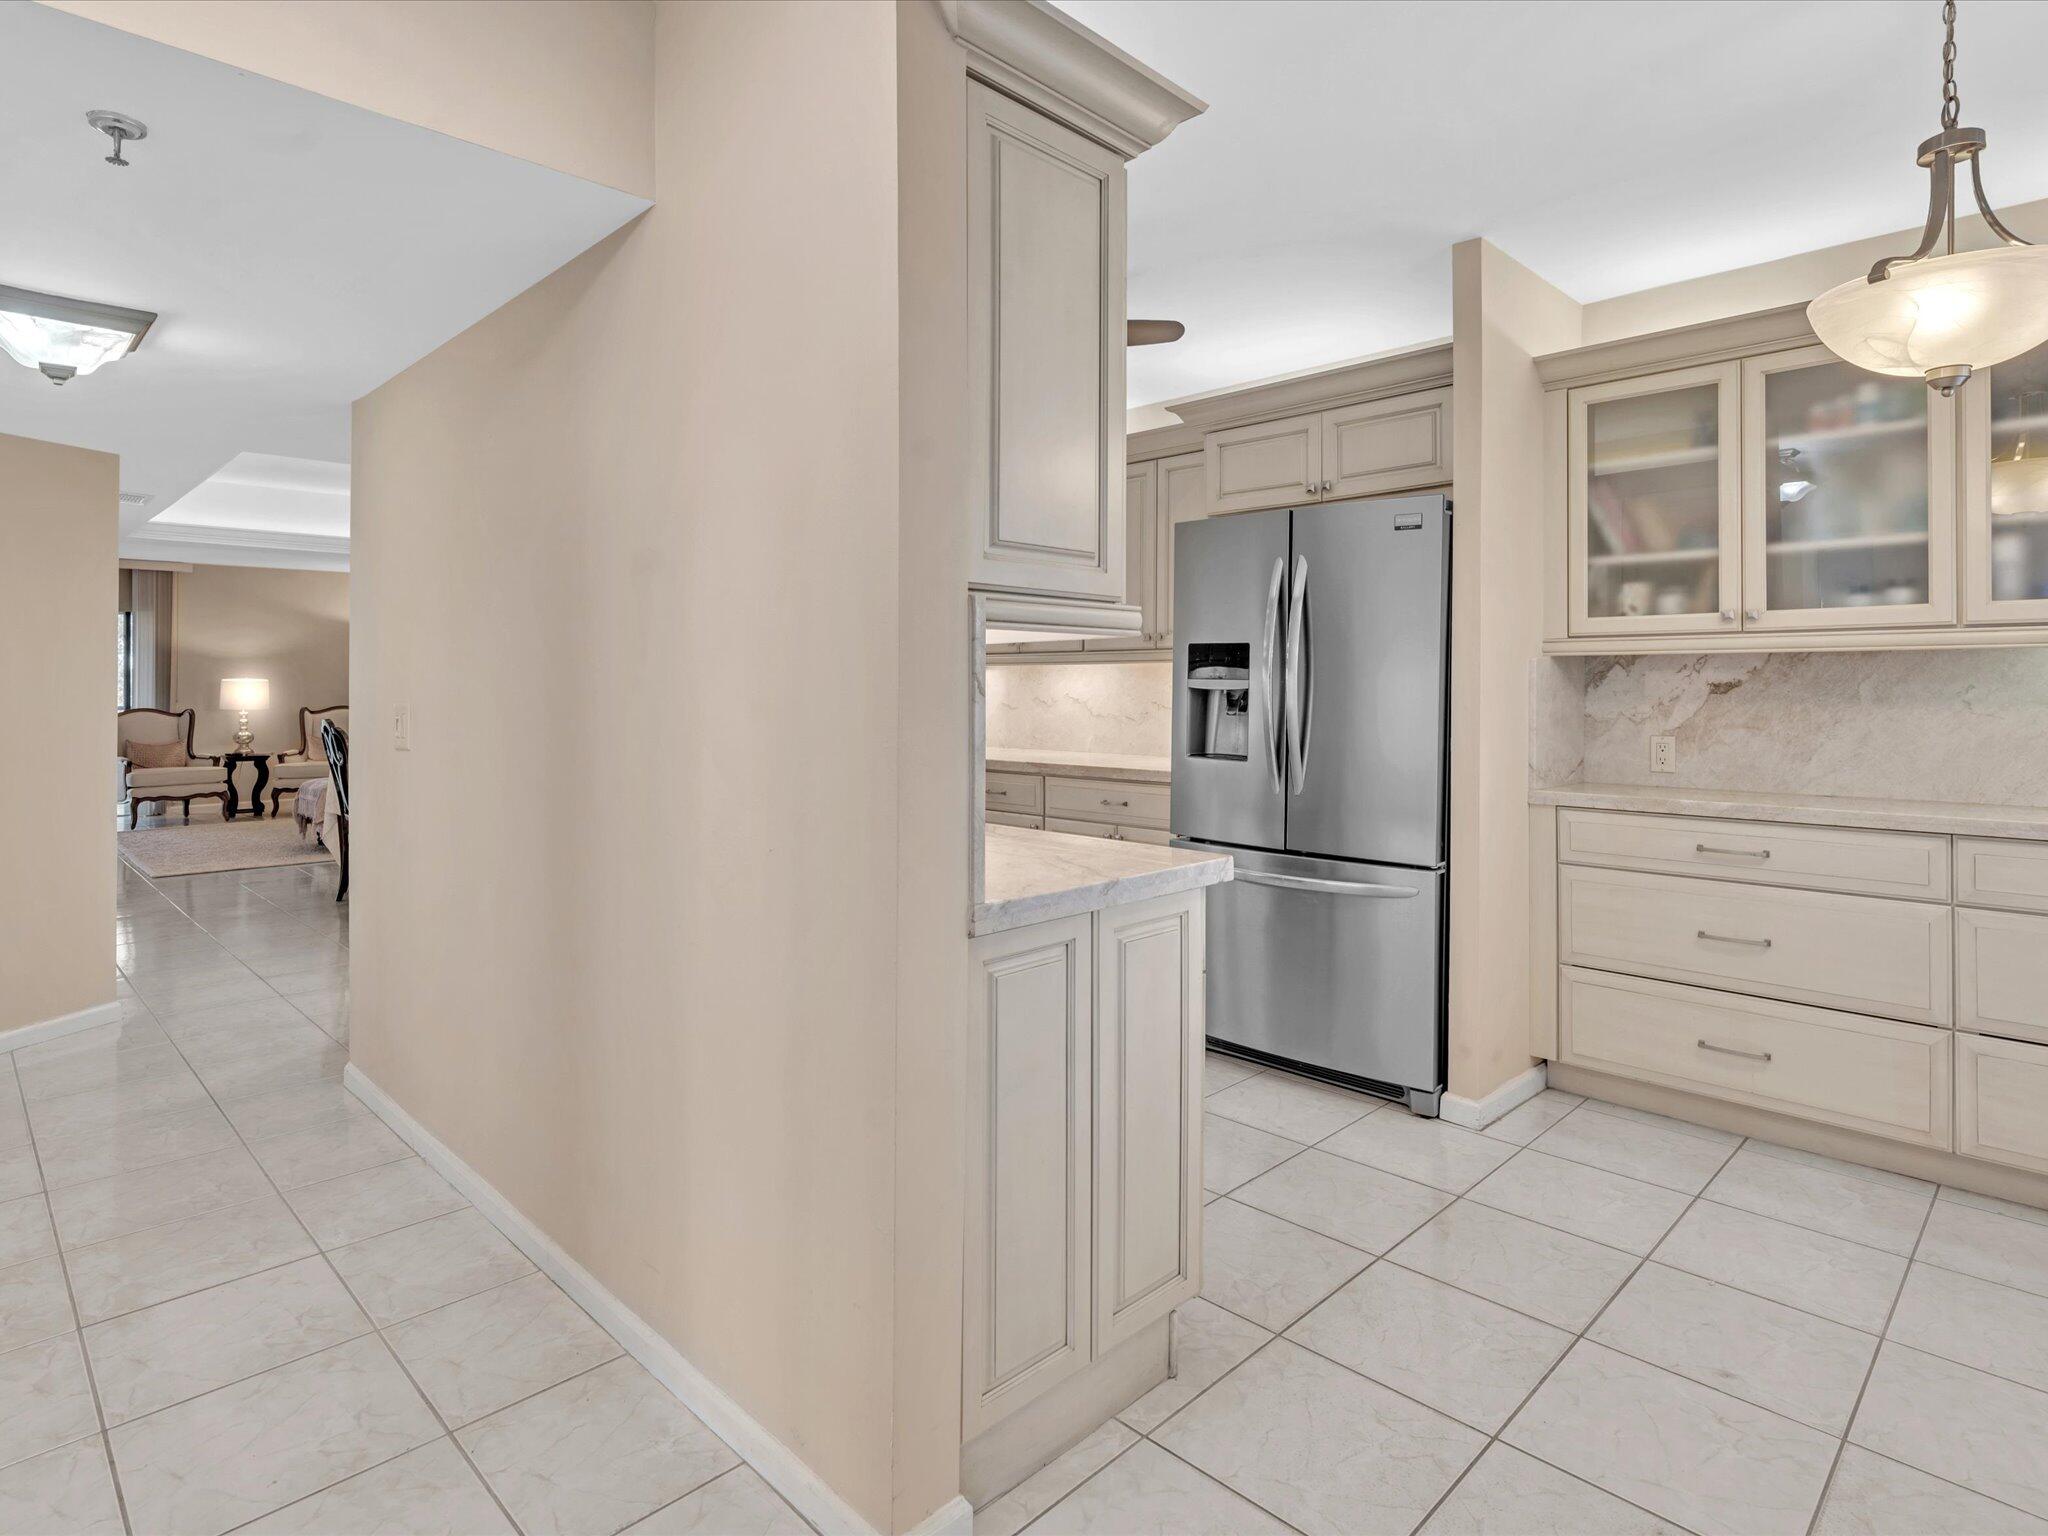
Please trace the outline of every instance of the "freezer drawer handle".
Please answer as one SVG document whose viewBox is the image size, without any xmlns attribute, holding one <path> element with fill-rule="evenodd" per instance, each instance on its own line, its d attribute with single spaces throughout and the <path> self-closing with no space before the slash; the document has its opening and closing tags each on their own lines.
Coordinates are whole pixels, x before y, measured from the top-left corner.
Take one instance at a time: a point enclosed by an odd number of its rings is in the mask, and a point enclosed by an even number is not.
<svg viewBox="0 0 2048 1536">
<path fill-rule="evenodd" d="M 1421 894 L 1418 889 L 1392 885 L 1335 880 L 1240 869 L 1233 877 L 1238 881 L 1290 890 L 1338 895 L 1393 899 L 1413 898 Z"/>
<path fill-rule="evenodd" d="M 1707 1051 L 1765 1063 L 1772 1061 L 1773 1057 L 1771 1052 L 1755 1052 L 1714 1044 L 1703 1038 L 1696 1041 L 1697 1048 Z"/>
<path fill-rule="evenodd" d="M 1768 938 L 1758 939 L 1714 934 L 1706 930 L 1697 930 L 1697 936 L 1699 940 L 1719 943 L 1732 944 L 1768 949 L 1773 948 L 1773 941 Z"/>
<path fill-rule="evenodd" d="M 1770 850 L 1745 850 L 1712 846 L 1702 843 L 1696 843 L 1696 854 L 1738 857 L 1747 857 L 1767 861 L 1771 856 Z"/>
</svg>

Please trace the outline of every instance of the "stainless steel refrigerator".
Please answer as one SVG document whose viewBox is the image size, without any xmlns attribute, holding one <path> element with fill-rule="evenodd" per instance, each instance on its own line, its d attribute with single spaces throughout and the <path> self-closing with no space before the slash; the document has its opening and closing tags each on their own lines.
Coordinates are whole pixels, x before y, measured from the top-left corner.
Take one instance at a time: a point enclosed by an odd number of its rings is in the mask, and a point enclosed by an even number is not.
<svg viewBox="0 0 2048 1536">
<path fill-rule="evenodd" d="M 1177 844 L 1226 847 L 1236 858 L 1236 878 L 1208 894 L 1208 1025 L 1212 1045 L 1240 1055 L 1293 1066 L 1436 1113 L 1444 1081 L 1444 988 L 1447 904 L 1449 505 L 1441 494 L 1379 498 L 1205 519 L 1177 527 L 1174 567 L 1174 741 L 1170 820 Z"/>
</svg>

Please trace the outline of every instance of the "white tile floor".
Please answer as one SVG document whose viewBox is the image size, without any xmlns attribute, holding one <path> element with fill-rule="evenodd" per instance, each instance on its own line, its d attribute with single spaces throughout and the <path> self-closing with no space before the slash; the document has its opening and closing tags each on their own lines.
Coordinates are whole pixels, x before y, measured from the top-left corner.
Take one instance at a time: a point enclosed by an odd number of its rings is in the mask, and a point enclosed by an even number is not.
<svg viewBox="0 0 2048 1536">
<path fill-rule="evenodd" d="M 1546 1093 L 1479 1134 L 1227 1058 L 1210 1057 L 1205 1144 L 1208 1188 L 1204 1295 L 1180 1312 L 1181 1372 L 1051 1466 L 976 1513 L 976 1536 L 1304 1532 L 1311 1536 L 1696 1532 L 1703 1536 L 1968 1536 L 2048 1531 L 2048 1213 L 1555 1092 Z"/>
<path fill-rule="evenodd" d="M 335 904 L 332 865 L 149 881 L 121 868 L 115 942 L 122 1021 L 0 1055 L 0 1534 L 45 1536 L 61 1533 L 408 1532 L 799 1536 L 811 1530 L 791 1508 L 339 1084 L 348 1039 L 347 904 Z"/>
</svg>

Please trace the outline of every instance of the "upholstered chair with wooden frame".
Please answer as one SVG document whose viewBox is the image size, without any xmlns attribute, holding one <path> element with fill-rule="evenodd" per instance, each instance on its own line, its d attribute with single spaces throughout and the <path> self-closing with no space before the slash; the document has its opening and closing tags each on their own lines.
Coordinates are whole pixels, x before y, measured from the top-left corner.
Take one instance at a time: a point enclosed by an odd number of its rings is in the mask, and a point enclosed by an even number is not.
<svg viewBox="0 0 2048 1536">
<path fill-rule="evenodd" d="M 322 722 L 331 719 L 340 731 L 347 732 L 349 721 L 348 704 L 334 706 L 312 707 L 302 706 L 299 711 L 301 746 L 274 755 L 269 779 L 270 809 L 273 816 L 279 815 L 283 799 L 295 795 L 302 785 L 326 777 L 328 773 L 321 736 Z"/>
<path fill-rule="evenodd" d="M 197 754 L 193 746 L 195 711 L 189 708 L 177 712 L 148 708 L 135 708 L 117 712 L 117 748 L 122 774 L 121 782 L 129 805 L 129 828 L 136 827 L 142 803 L 180 801 L 188 823 L 193 800 L 219 799 L 224 811 L 233 792 L 222 758 Z M 151 757 L 183 755 L 185 762 L 157 765 L 143 760 Z"/>
</svg>

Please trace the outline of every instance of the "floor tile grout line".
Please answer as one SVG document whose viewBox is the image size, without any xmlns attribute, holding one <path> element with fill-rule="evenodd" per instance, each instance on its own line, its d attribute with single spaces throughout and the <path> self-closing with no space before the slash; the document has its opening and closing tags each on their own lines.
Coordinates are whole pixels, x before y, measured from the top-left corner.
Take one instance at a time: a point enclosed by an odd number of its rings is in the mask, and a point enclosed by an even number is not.
<svg viewBox="0 0 2048 1536">
<path fill-rule="evenodd" d="M 97 1381 L 97 1374 L 85 1337 L 85 1324 L 71 1273 L 70 1262 L 62 1244 L 37 1141 L 35 1127 L 19 1077 L 18 1063 L 10 1063 L 14 1068 L 12 1078 L 28 1132 L 30 1153 L 36 1160 L 38 1178 L 55 1253 L 65 1284 L 72 1321 L 70 1337 L 75 1343 L 95 1413 L 98 1444 L 105 1461 L 124 1532 L 134 1532 L 120 1471 L 114 1457 L 106 1414 Z"/>
<path fill-rule="evenodd" d="M 273 1174 L 255 1158 L 248 1139 L 227 1115 L 225 1109 L 209 1087 L 202 1080 L 201 1087 L 205 1088 L 210 1098 L 214 1100 L 215 1108 L 220 1111 L 248 1155 L 256 1162 L 259 1170 L 270 1184 L 274 1193 L 283 1203 L 308 1240 L 313 1244 L 316 1254 L 334 1276 L 345 1292 L 370 1324 L 371 1331 L 377 1338 L 387 1354 L 432 1416 L 435 1422 L 441 1426 L 443 1434 L 457 1450 L 485 1490 L 506 1518 L 515 1532 L 524 1532 L 524 1528 L 514 1515 L 490 1480 L 476 1464 L 468 1449 L 461 1441 L 454 1427 L 449 1424 L 446 1416 L 428 1393 L 423 1389 L 410 1368 L 399 1354 L 388 1334 L 387 1330 L 401 1326 L 414 1320 L 418 1317 L 423 1317 L 442 1309 L 438 1306 L 400 1319 L 395 1319 L 388 1323 L 380 1323 L 376 1317 L 364 1303 L 353 1287 L 333 1263 L 330 1250 L 316 1237 L 291 1201 L 286 1191 L 278 1185 Z M 589 1314 L 584 1310 L 584 1315 L 615 1347 L 617 1352 L 607 1357 L 607 1359 L 555 1382 L 493 1409 L 490 1414 L 481 1415 L 475 1420 L 467 1421 L 463 1427 L 469 1427 L 470 1424 L 477 1423 L 494 1416 L 566 1383 L 603 1368 L 621 1358 L 629 1358 L 628 1353 L 618 1339 L 593 1318 L 589 1318 Z M 386 1236 L 393 1232 L 406 1230 L 446 1216 L 458 1214 L 463 1210 L 476 1210 L 474 1204 L 464 1199 L 463 1204 L 454 1211 L 437 1213 L 418 1222 L 409 1223 L 390 1229 L 384 1233 L 374 1234 L 370 1237 L 356 1240 L 366 1242 L 378 1237 Z M 494 1286 L 485 1287 L 467 1296 L 455 1299 L 441 1305 L 452 1306 L 501 1288 L 505 1285 L 530 1278 L 534 1274 L 544 1273 L 531 1265 L 529 1260 L 529 1267 L 526 1273 Z M 707 1426 L 704 1426 L 707 1432 L 729 1453 L 737 1458 L 736 1465 L 750 1465 L 742 1456 Z M 308 1493 L 303 1497 L 312 1497 L 349 1479 L 344 1477 Z M 677 1497 L 687 1497 L 716 1478 L 714 1477 L 705 1479 L 697 1485 Z M 354 1170 L 353 1174 L 373 1171 L 378 1167 L 389 1166 L 389 1164 L 376 1164 L 366 1169 Z M 272 1510 L 252 1518 L 260 1519 L 276 1510 Z M 332 1176 L 339 1178 L 351 1177 L 352 1173 Z M 571 1296 L 569 1300 L 581 1310 L 581 1306 Z M 337 1244 L 337 1248 L 353 1246 L 353 1244 Z M 566 1296 L 567 1292 L 560 1292 L 560 1287 L 555 1287 L 557 1292 Z M 314 1185 L 295 1186 L 295 1188 L 308 1188 Z M 327 1180 L 313 1181 L 313 1184 L 328 1182 Z M 181 1058 L 183 1055 L 183 1047 L 178 1047 Z M 357 1472 L 347 1475 L 351 1477 L 361 1474 Z M 401 1157 L 392 1161 L 404 1161 Z M 635 1518 L 645 1518 L 644 1514 Z M 372 1470 L 365 1467 L 362 1471 Z M 269 986 L 266 978 L 265 985 Z M 174 1039 L 173 1044 L 178 1045 Z M 342 1347 L 338 1345 L 330 1347 Z M 289 1506 L 277 1506 L 280 1508 Z M 260 1375 L 265 1373 L 254 1373 Z"/>
<path fill-rule="evenodd" d="M 1818 1499 L 1807 1525 L 1808 1536 L 1812 1534 L 1824 1509 L 1843 1455 L 1854 1427 L 1905 1288 L 1910 1280 L 1913 1257 L 1917 1253 L 1932 1215 L 1936 1195 L 1930 1194 L 1906 1266 L 1901 1272 L 1877 1345 L 1872 1352 L 1840 1436 Z"/>
<path fill-rule="evenodd" d="M 411 1388 L 417 1400 L 424 1406 L 434 1422 L 441 1427 L 442 1432 L 455 1446 L 472 1472 L 476 1476 L 488 1495 L 503 1513 L 515 1532 L 524 1532 L 524 1527 L 519 1524 L 496 1490 L 477 1467 L 467 1451 L 455 1437 L 439 1409 L 421 1387 L 398 1355 L 390 1340 L 385 1335 L 375 1316 L 363 1303 L 361 1298 L 334 1264 L 328 1252 L 315 1237 L 274 1177 L 255 1155 L 249 1144 L 248 1139 L 227 1115 L 219 1100 L 202 1080 L 201 1085 L 214 1104 L 216 1111 L 220 1113 L 248 1157 L 255 1163 L 266 1182 L 270 1185 L 272 1194 L 284 1207 L 313 1248 L 315 1254 L 333 1276 L 371 1327 L 371 1332 Z M 347 1476 L 333 1480 L 319 1488 L 308 1492 L 307 1497 L 325 1491 L 343 1481 L 347 1481 Z M 284 1506 L 278 1505 L 251 1518 L 261 1518 Z M 183 1047 L 178 1047 L 174 1039 L 173 1044 L 179 1051 L 180 1057 L 184 1056 Z M 331 1346 L 338 1349 L 345 1345 Z M 358 1475 L 352 1471 L 348 1476 Z M 83 1350 L 83 1341 L 81 1336 L 81 1347 Z M 407 1449 L 417 1449 L 416 1445 Z M 315 1354 L 325 1352 L 316 1350 Z"/>
<path fill-rule="evenodd" d="M 1902 1460 L 1897 1456 L 1858 1444 L 1852 1447 L 1863 1454 L 1905 1469 L 1954 1489 L 2003 1507 L 2036 1522 L 2043 1520 L 2041 1516 L 1997 1496 Z M 1834 1475 L 1831 1468 L 1830 1491 Z M 1844 1450 L 1851 1447 L 1845 1441 Z M 1822 1502 L 1825 1507 L 1825 1493 Z"/>
<path fill-rule="evenodd" d="M 1514 1424 L 1564 1361 L 1572 1356 L 1582 1343 L 1587 1342 L 1591 1331 L 1619 1297 L 1632 1285 L 1636 1277 L 1650 1261 L 1650 1252 L 1640 1257 L 1630 1271 L 1609 1293 L 1606 1299 L 1581 1328 L 1574 1331 L 1571 1339 L 1539 1377 L 1535 1383 L 1487 1439 L 1479 1451 L 1439 1497 L 1411 1530 L 1419 1531 L 1455 1493 L 1479 1462 L 1496 1444 L 1500 1443 L 1502 1437 Z M 1651 1253 L 1676 1226 L 1701 1198 L 1704 1194 L 1695 1194 L 1667 1226 L 1656 1244 L 1652 1244 Z M 1582 1477 L 1566 1468 L 1556 1467 L 1554 1469 L 1568 1476 L 1577 1477 L 1581 1481 L 1638 1508 L 1642 1508 L 1593 1479 Z M 1733 1147 L 1728 1148 L 1720 1166 L 1725 1167 L 1744 1143 L 1739 1142 Z M 1565 1116 L 1560 1118 L 1560 1123 L 1578 1110 L 1582 1106 L 1576 1106 Z M 1555 1465 L 1539 1455 L 1536 1459 L 1548 1465 Z M 1646 1510 L 1659 1520 L 1669 1518 Z M 1523 1449 L 1509 1441 L 1511 1448 L 1521 1450 Z M 1525 1450 L 1522 1454 L 1534 1454 Z M 1663 1369 L 1653 1365 L 1652 1369 Z M 1679 1375 L 1680 1380 L 1688 1379 Z M 1675 1519 L 1671 1524 L 1678 1525 Z"/>
</svg>

